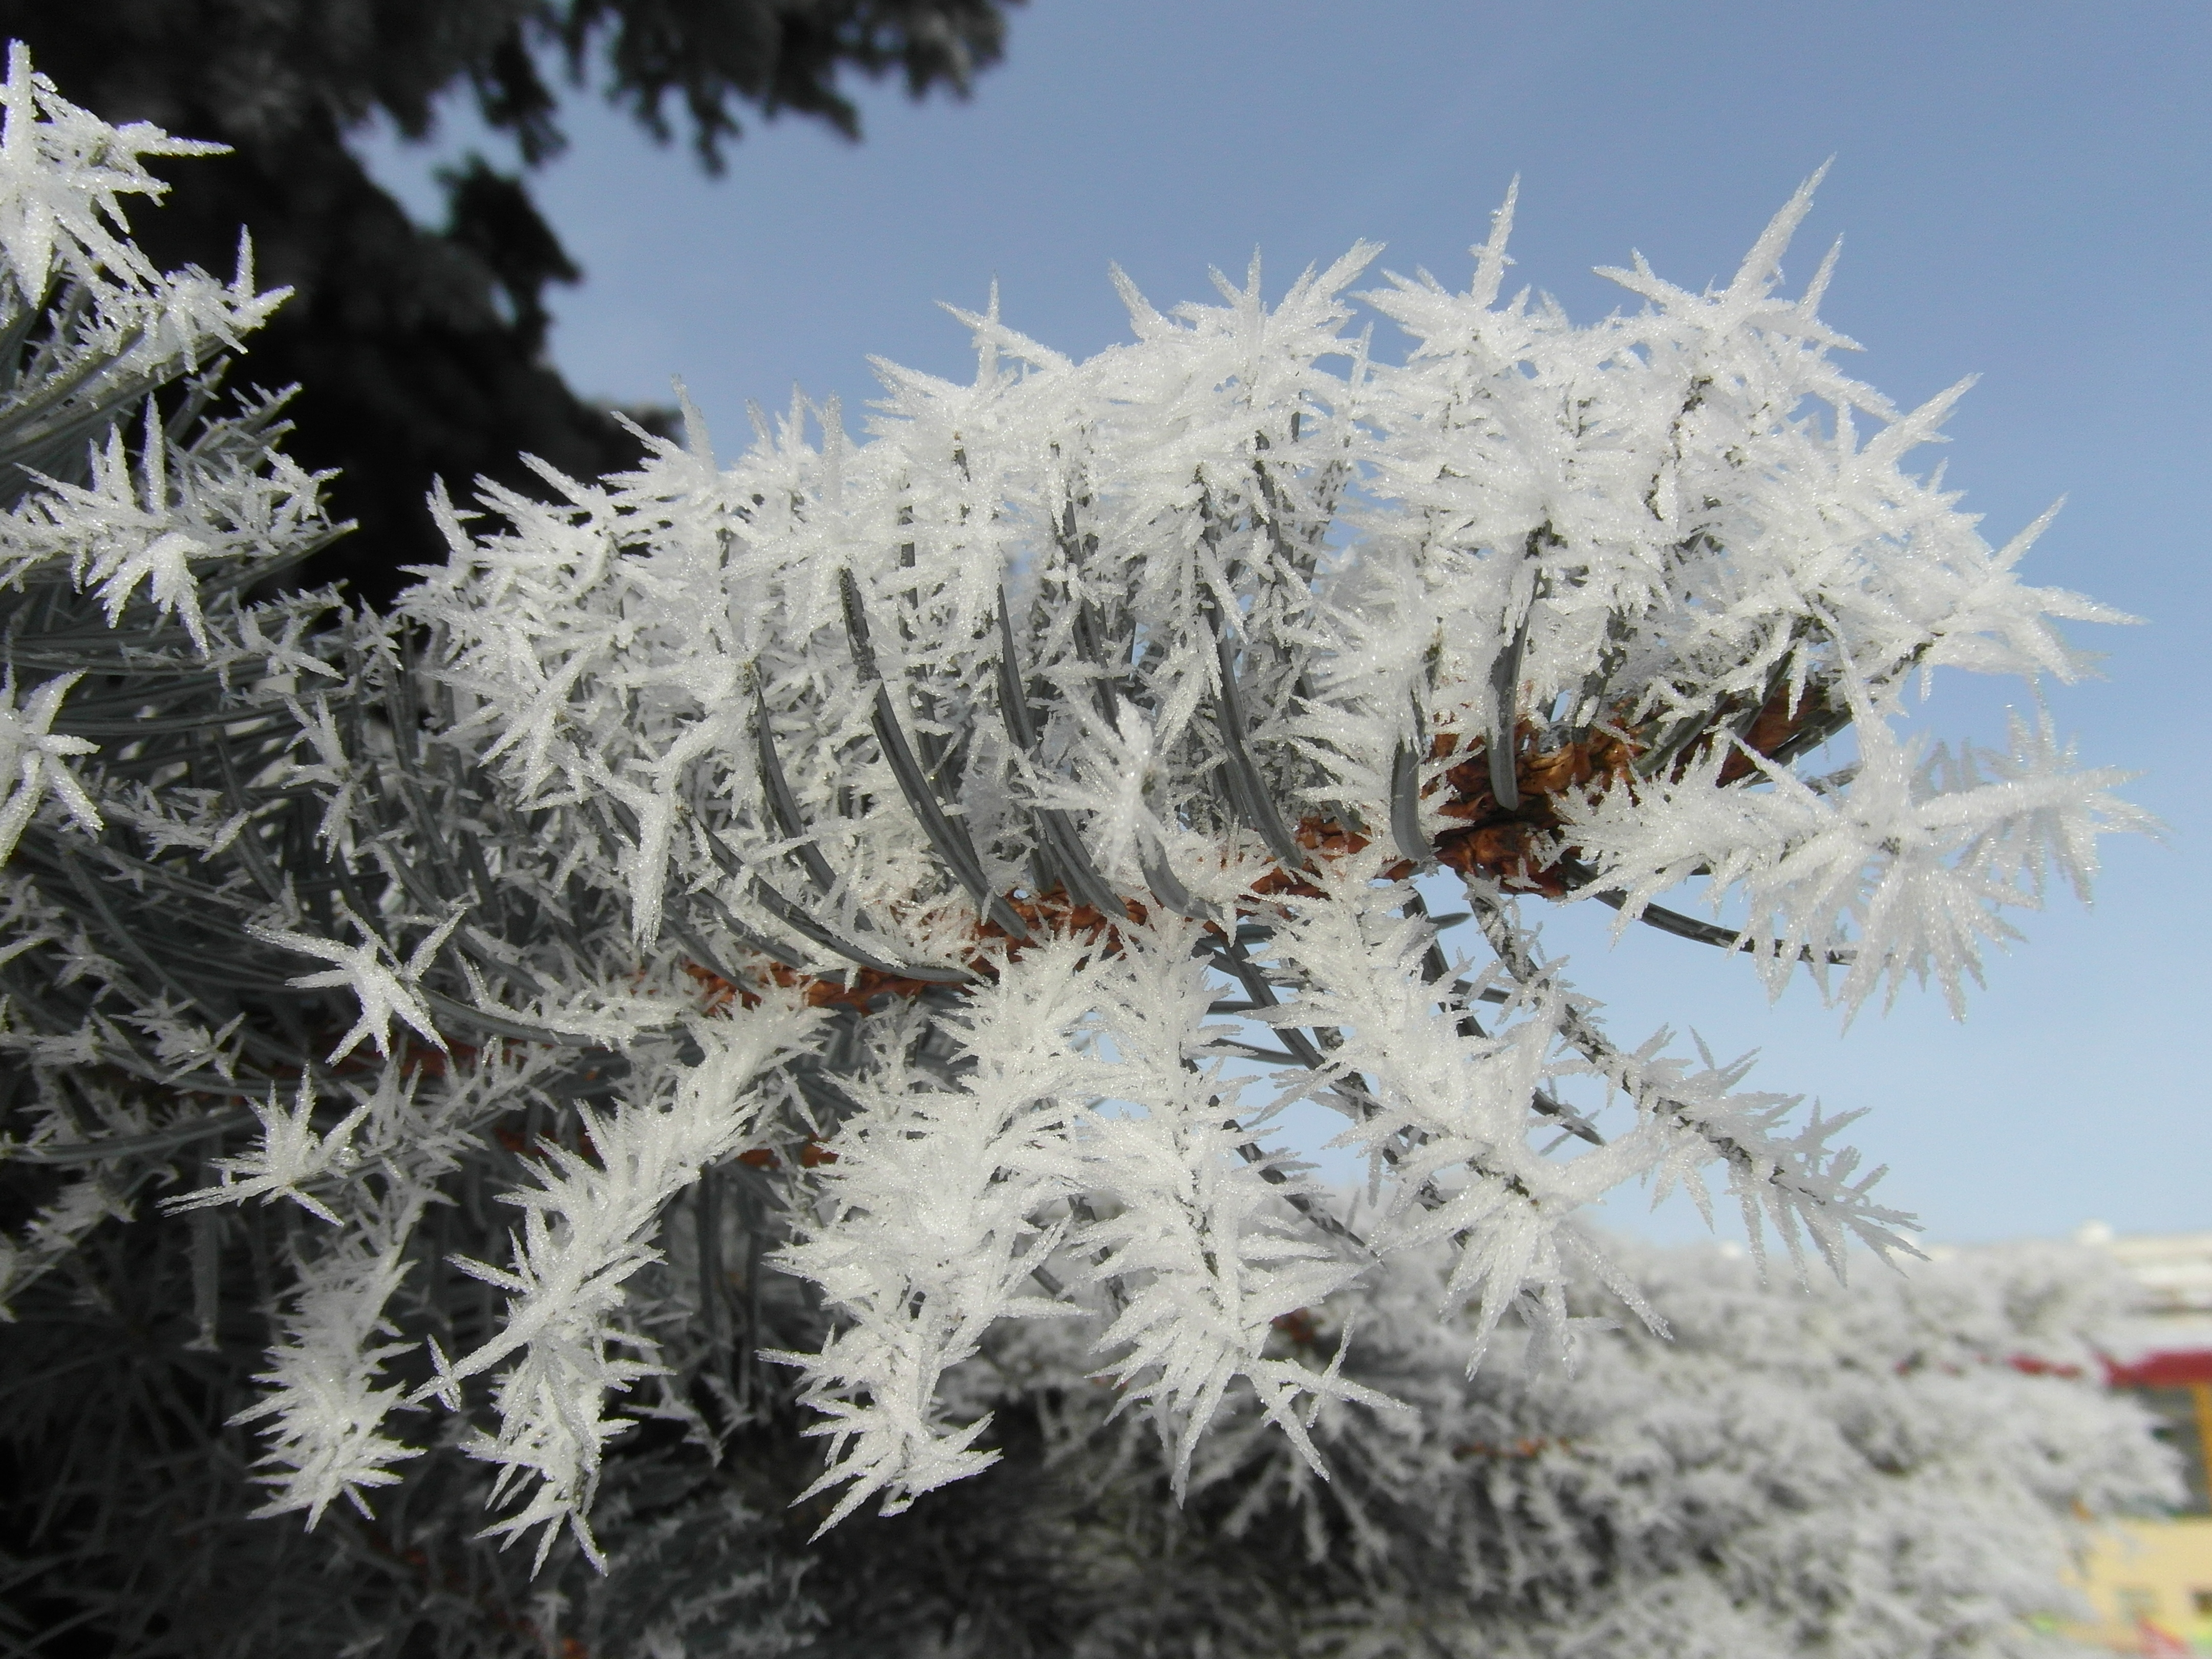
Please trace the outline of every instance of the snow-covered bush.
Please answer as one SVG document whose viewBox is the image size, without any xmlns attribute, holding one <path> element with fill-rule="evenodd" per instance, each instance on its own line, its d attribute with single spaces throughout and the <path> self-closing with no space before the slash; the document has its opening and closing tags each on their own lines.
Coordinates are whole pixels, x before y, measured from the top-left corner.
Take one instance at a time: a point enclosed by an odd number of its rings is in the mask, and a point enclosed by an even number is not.
<svg viewBox="0 0 2212 1659">
<path fill-rule="evenodd" d="M 14 54 L 0 149 L 0 459 L 17 469 L 0 526 L 9 795 L 1 805 L 7 1301 L 19 1318 L 20 1443 L 52 1491 L 21 1550 L 59 1526 L 82 1544 L 69 1595 L 156 1646 L 224 1583 L 261 1577 L 342 1617 L 270 1564 L 282 1529 L 238 1525 L 193 1471 L 254 1467 L 269 1514 L 339 1527 L 368 1605 L 415 1583 L 437 1642 L 538 1641 L 560 1617 L 525 1581 L 555 1556 L 604 1559 L 592 1521 L 676 1549 L 666 1468 L 735 1455 L 798 1408 L 828 1449 L 800 1498 L 811 1527 L 902 1507 L 1001 1455 L 963 1367 L 1036 1321 L 1160 1442 L 1173 1493 L 1205 1489 L 1209 1431 L 1263 1422 L 1310 1477 L 1407 1407 L 1360 1358 L 1364 1340 L 1474 1370 L 1496 1346 L 1570 1351 L 1593 1282 L 1656 1332 L 1660 1316 L 1571 1218 L 1623 1182 L 1724 1183 L 1753 1225 L 1841 1269 L 1851 1239 L 1893 1255 L 1902 1228 L 1826 1121 L 1660 1036 L 1620 1043 L 1540 945 L 1542 912 L 1583 898 L 1748 960 L 1777 988 L 1802 965 L 1846 1008 L 1932 976 L 1951 998 L 2054 872 L 2085 889 L 2099 833 L 2137 821 L 2033 714 L 1998 750 L 1932 748 L 1898 731 L 1905 688 L 1942 665 L 2063 680 L 2086 666 L 2054 624 L 2108 614 L 2012 574 L 2033 532 L 1992 550 L 1938 481 L 1900 470 L 1952 400 L 1901 415 L 1835 366 L 1843 342 L 1778 285 L 1801 191 L 1724 289 L 1698 295 L 1616 272 L 1644 307 L 1586 327 L 1502 288 L 1510 198 L 1462 294 L 1402 277 L 1355 296 L 1366 247 L 1265 303 L 1259 280 L 1164 316 L 1127 288 L 1134 342 L 1077 364 L 979 315 L 975 380 L 954 386 L 895 369 L 866 441 L 802 404 L 725 469 L 698 418 L 635 474 L 440 507 L 454 551 L 386 619 L 324 594 L 256 597 L 336 527 L 278 446 L 277 399 L 221 403 L 219 362 L 282 296 L 150 266 L 128 242 L 120 198 L 160 191 L 138 159 L 191 148 L 71 107 Z M 1281 1126 L 1298 1102 L 1333 1111 L 1370 1176 L 1357 1212 L 1315 1179 Z M 486 1502 L 520 1568 L 455 1536 L 467 1502 Z M 243 1651 L 297 1613 L 273 1589 L 224 1638 Z M 1347 1310 L 1329 1358 L 1282 1334 L 1322 1304 Z M 1411 336 L 1402 363 L 1370 354 L 1357 302 Z M 200 1515 L 198 1554 L 151 1542 L 180 1512 Z M 1656 902 L 1697 877 L 1723 921 Z M 1430 914 L 1450 879 L 1468 913 Z"/>
<path fill-rule="evenodd" d="M 2081 1614 L 2058 1584 L 2094 1515 L 2174 1494 L 2134 1405 L 2104 1390 L 2095 1349 L 2130 1289 L 2084 1251 L 2033 1248 L 1983 1251 L 1802 1296 L 1761 1286 L 1749 1265 L 1704 1250 L 1624 1254 L 1620 1261 L 1670 1322 L 1670 1340 L 1636 1325 L 1589 1338 L 1571 1375 L 1541 1362 L 1463 1375 L 1464 1330 L 1438 1326 L 1431 1311 L 1451 1262 L 1442 1250 L 1399 1258 L 1369 1286 L 1284 1322 L 1274 1340 L 1283 1352 L 1326 1364 L 1356 1323 L 1347 1375 L 1419 1406 L 1418 1416 L 1324 1407 L 1310 1431 L 1334 1476 L 1324 1484 L 1250 1404 L 1226 1414 L 1200 1453 L 1181 1506 L 1158 1439 L 1087 1381 L 1084 1344 L 1067 1325 L 1013 1327 L 958 1376 L 963 1402 L 1019 1424 L 1002 1493 L 916 1510 L 934 1536 L 849 1604 L 842 1595 L 874 1551 L 901 1559 L 892 1522 L 808 1586 L 830 1612 L 826 1650 L 1249 1656 L 1635 1655 L 1639 1659 L 1902 1659 L 2067 1652 L 2046 1631 Z M 1569 1304 L 1595 1315 L 1612 1302 L 1603 1285 L 1577 1274 Z M 924 1561 L 990 1561 L 945 1585 Z M 902 1633 L 934 1627 L 951 1633 L 934 1650 Z M 710 1630 L 689 1630 L 690 1651 L 716 1652 Z"/>
</svg>

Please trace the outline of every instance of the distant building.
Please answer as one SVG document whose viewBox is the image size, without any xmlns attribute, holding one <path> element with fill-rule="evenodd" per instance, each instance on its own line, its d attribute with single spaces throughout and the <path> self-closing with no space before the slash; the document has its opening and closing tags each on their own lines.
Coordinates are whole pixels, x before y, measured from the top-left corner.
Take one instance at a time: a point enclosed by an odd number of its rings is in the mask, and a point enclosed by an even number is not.
<svg viewBox="0 0 2212 1659">
<path fill-rule="evenodd" d="M 2130 1349 L 2108 1356 L 2112 1384 L 2136 1395 L 2159 1419 L 2158 1436 L 2179 1452 L 2188 1496 L 2174 1514 L 2164 1520 L 2130 1522 L 2094 1553 L 2084 1565 L 2084 1588 L 2100 1615 L 2100 1626 L 2081 1634 L 2116 1652 L 2156 1656 L 2212 1655 L 2212 1232 L 2124 1237 L 2094 1222 L 2076 1233 L 2077 1243 L 2107 1250 L 2144 1290 L 2143 1322 Z"/>
</svg>

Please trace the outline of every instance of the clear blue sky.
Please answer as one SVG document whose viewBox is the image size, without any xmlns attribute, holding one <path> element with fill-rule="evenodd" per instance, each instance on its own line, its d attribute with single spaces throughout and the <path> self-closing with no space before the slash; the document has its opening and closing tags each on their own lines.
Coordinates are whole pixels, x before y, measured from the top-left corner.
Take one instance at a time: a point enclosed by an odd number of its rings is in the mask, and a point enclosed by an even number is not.
<svg viewBox="0 0 2212 1659">
<path fill-rule="evenodd" d="M 997 276 L 1009 321 L 1062 350 L 1085 354 L 1125 337 L 1105 268 L 1117 260 L 1158 303 L 1209 296 L 1206 270 L 1266 254 L 1271 289 L 1364 236 L 1389 244 L 1382 264 L 1458 280 L 1510 179 L 1522 178 L 1516 273 L 1588 319 L 1622 302 L 1589 269 L 1641 251 L 1677 283 L 1723 276 L 1801 178 L 1835 157 L 1792 275 L 1842 234 L 1844 255 L 1826 313 L 1868 347 L 1857 372 L 1908 404 L 1972 372 L 1984 377 L 1951 425 L 1950 475 L 2000 542 L 2063 492 L 2069 505 L 2031 558 L 2029 580 L 2081 589 L 2148 620 L 2086 641 L 2112 652 L 2109 680 L 2055 699 L 2087 758 L 2145 772 L 2132 793 L 2172 826 L 2165 842 L 2113 842 L 2094 913 L 2062 900 L 1995 969 L 1963 1025 L 1921 997 L 1844 1034 L 1810 997 L 1770 1008 L 1747 974 L 1717 954 L 1647 933 L 1611 951 L 1599 926 L 1562 927 L 1586 987 L 1609 1000 L 1620 1036 L 1694 1027 L 1719 1053 L 1764 1050 L 1759 1081 L 1871 1112 L 1856 1139 L 1937 1240 L 2063 1233 L 2094 1216 L 2127 1231 L 2212 1228 L 2212 1111 L 2197 1035 L 2209 1026 L 2206 751 L 2207 535 L 2212 532 L 2212 9 L 2199 3 L 1628 3 L 1617 0 L 1509 7 L 1469 0 L 1036 0 L 1013 16 L 1008 54 L 965 105 L 866 93 L 863 145 L 790 121 L 752 130 L 714 180 L 581 94 L 570 101 L 571 152 L 541 176 L 538 197 L 588 280 L 554 296 L 556 356 L 580 390 L 623 401 L 663 401 L 680 373 L 729 448 L 743 438 L 746 401 L 781 404 L 794 383 L 857 405 L 872 395 L 872 353 L 945 374 L 966 373 L 966 338 L 933 302 L 978 306 Z M 368 140 L 380 174 L 429 215 L 428 169 L 475 143 L 501 163 L 509 154 L 455 118 L 426 149 Z M 2005 688 L 1957 679 L 1940 685 L 1926 723 L 1943 736 L 1998 737 Z M 1680 1237 L 1695 1218 L 1613 1206 L 1608 1224 Z"/>
</svg>

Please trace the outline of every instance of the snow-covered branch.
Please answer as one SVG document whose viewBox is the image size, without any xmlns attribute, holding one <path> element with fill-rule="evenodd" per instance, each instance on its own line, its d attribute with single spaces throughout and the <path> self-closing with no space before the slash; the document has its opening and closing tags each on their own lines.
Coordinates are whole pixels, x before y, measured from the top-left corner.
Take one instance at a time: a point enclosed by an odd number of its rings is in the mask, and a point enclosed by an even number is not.
<svg viewBox="0 0 2212 1659">
<path fill-rule="evenodd" d="M 2146 824 L 2036 712 L 1996 746 L 1942 746 L 1905 727 L 1904 691 L 1942 667 L 2063 682 L 2088 668 L 2061 625 L 2119 617 L 2016 575 L 2040 524 L 1994 549 L 1938 477 L 1907 470 L 1965 388 L 1902 412 L 1838 367 L 1846 342 L 1818 316 L 1833 259 L 1792 295 L 1781 266 L 1813 187 L 1795 195 L 1724 286 L 1692 294 L 1638 264 L 1611 274 L 1639 305 L 1587 326 L 1503 283 L 1514 198 L 1496 215 L 1466 289 L 1369 270 L 1368 245 L 1268 295 L 1261 271 L 1165 312 L 1120 277 L 1132 339 L 1079 362 L 975 314 L 975 375 L 957 385 L 890 366 L 864 431 L 804 399 L 720 459 L 696 410 L 633 471 L 433 501 L 452 550 L 389 619 L 259 586 L 332 535 L 316 477 L 283 458 L 277 402 L 221 404 L 218 366 L 283 296 L 149 264 L 128 240 L 123 200 L 160 192 L 143 161 L 197 148 L 70 106 L 14 52 L 0 108 L 0 1051 L 18 1066 L 0 1159 L 92 1165 L 77 1186 L 35 1190 L 3 1262 L 24 1285 L 192 1155 L 216 1177 L 165 1206 L 193 1212 L 191 1302 L 210 1342 L 250 1269 L 223 1273 L 226 1227 L 251 1236 L 253 1297 L 283 1321 L 258 1402 L 279 1510 L 357 1505 L 412 1455 L 382 1428 L 401 1401 L 470 1419 L 449 1441 L 494 1466 L 495 1534 L 600 1554 L 587 1517 L 631 1384 L 667 1371 L 662 1414 L 751 1411 L 751 1359 L 725 1376 L 734 1286 L 747 1298 L 744 1351 L 787 1361 L 829 1454 L 808 1494 L 830 1527 L 873 1499 L 889 1512 L 993 1462 L 990 1421 L 957 1382 L 1012 1321 L 1066 1323 L 1098 1379 L 1158 1428 L 1173 1491 L 1201 1491 L 1216 1425 L 1272 1425 L 1310 1478 L 1328 1471 L 1334 1423 L 1395 1402 L 1361 1376 L 1347 1333 L 1328 1354 L 1285 1334 L 1420 1269 L 1455 1375 L 1530 1330 L 1571 1347 L 1593 1275 L 1656 1331 L 1662 1314 L 1571 1225 L 1577 1211 L 1627 1182 L 1726 1182 L 1751 1223 L 1843 1268 L 1850 1241 L 1899 1255 L 1906 1229 L 1826 1119 L 1658 1036 L 1622 1040 L 1540 946 L 1548 908 L 1595 899 L 1735 952 L 1774 989 L 1805 964 L 1845 1009 L 1931 978 L 1952 1000 L 2055 877 L 2087 896 L 2100 836 Z M 1298 1103 L 1332 1113 L 1370 1176 L 1357 1198 L 1318 1182 L 1285 1127 Z M 1696 878 L 1737 925 L 1684 918 L 1661 902 Z M 1470 915 L 1435 919 L 1415 881 L 1461 878 Z M 801 1309 L 781 1339 L 762 1310 L 771 1270 Z M 260 1229 L 315 1217 L 314 1246 L 272 1250 Z"/>
</svg>

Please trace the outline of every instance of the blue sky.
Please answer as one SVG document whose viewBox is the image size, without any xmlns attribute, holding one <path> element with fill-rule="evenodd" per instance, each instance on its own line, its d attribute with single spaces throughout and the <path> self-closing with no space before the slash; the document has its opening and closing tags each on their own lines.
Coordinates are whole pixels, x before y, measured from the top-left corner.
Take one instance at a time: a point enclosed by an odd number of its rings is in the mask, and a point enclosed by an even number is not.
<svg viewBox="0 0 2212 1659">
<path fill-rule="evenodd" d="M 1158 304 L 1206 296 L 1209 264 L 1240 272 L 1259 247 L 1271 291 L 1362 237 L 1388 244 L 1381 264 L 1462 282 L 1491 210 L 1520 176 L 1515 274 L 1589 319 L 1626 301 L 1589 270 L 1639 251 L 1679 283 L 1724 276 L 1771 213 L 1823 160 L 1836 161 L 1790 270 L 1801 277 L 1838 234 L 1845 246 L 1826 314 L 1868 347 L 1855 372 L 1905 404 L 1980 373 L 1950 431 L 1949 476 L 2001 542 L 2063 493 L 2069 506 L 2029 559 L 2028 580 L 2084 590 L 2147 621 L 2084 641 L 2112 653 L 2108 680 L 2053 697 L 2087 760 L 2144 772 L 2131 793 L 2171 826 L 2165 840 L 2112 842 L 2094 913 L 2062 898 L 1994 968 L 1962 1024 L 1929 995 L 1863 1016 L 1848 1034 L 1809 996 L 1771 1006 L 1739 963 L 1649 933 L 1610 949 L 1603 915 L 1563 916 L 1554 938 L 1626 1035 L 1694 1028 L 1720 1054 L 1763 1050 L 1758 1081 L 1869 1112 L 1856 1141 L 1893 1171 L 1882 1189 L 1945 1241 L 2064 1233 L 2093 1216 L 2126 1231 L 2212 1229 L 2212 1114 L 2206 1079 L 2208 874 L 2206 749 L 2207 536 L 2212 533 L 2212 9 L 2199 3 L 1650 3 L 1584 0 L 1516 7 L 1445 0 L 1036 0 L 1013 16 L 1007 58 L 964 104 L 864 92 L 864 144 L 789 121 L 755 127 L 714 180 L 581 94 L 568 106 L 573 149 L 539 178 L 538 198 L 588 279 L 553 296 L 555 355 L 579 389 L 623 401 L 661 401 L 681 374 L 727 448 L 741 441 L 748 399 L 780 406 L 795 384 L 858 406 L 872 396 L 871 354 L 955 376 L 970 362 L 963 333 L 935 304 L 980 305 L 995 276 L 1009 322 L 1066 352 L 1096 351 L 1127 332 L 1105 270 L 1118 261 Z M 512 154 L 456 114 L 428 148 L 365 138 L 378 172 L 428 217 L 436 212 L 429 169 L 473 145 L 503 164 Z M 2013 685 L 1941 681 L 1925 722 L 1941 736 L 1996 738 Z M 1668 1238 L 1698 1226 L 1678 1204 L 1655 1215 L 1613 1205 L 1607 1223 Z"/>
</svg>

